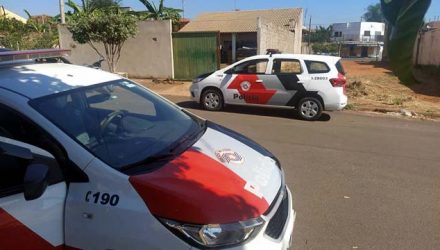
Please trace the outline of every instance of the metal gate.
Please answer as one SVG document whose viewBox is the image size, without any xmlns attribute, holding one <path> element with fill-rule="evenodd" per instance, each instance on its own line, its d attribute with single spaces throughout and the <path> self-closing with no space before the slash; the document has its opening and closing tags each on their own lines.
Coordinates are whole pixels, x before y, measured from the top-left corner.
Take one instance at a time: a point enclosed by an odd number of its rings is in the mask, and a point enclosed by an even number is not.
<svg viewBox="0 0 440 250">
<path fill-rule="evenodd" d="M 174 78 L 180 80 L 192 80 L 198 75 L 218 70 L 220 66 L 219 47 L 219 32 L 177 32 L 173 34 L 173 49 L 174 71 Z"/>
</svg>

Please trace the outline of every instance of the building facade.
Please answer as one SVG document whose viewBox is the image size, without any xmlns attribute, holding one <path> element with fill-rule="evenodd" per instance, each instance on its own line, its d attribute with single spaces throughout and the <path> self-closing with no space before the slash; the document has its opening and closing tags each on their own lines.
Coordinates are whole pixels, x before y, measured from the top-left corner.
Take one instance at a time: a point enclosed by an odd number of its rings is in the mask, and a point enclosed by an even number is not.
<svg viewBox="0 0 440 250">
<path fill-rule="evenodd" d="M 385 24 L 376 22 L 349 22 L 347 23 L 336 23 L 332 25 L 332 41 L 341 45 L 341 57 L 374 58 L 381 60 L 382 56 L 385 36 Z"/>
<path fill-rule="evenodd" d="M 192 20 L 178 32 L 219 32 L 220 36 L 221 64 L 229 64 L 241 59 L 258 54 L 265 54 L 267 49 L 274 49 L 286 53 L 301 53 L 302 30 L 303 24 L 303 10 L 299 8 L 294 8 L 290 9 L 277 9 L 246 11 L 237 11 L 221 12 L 203 13 Z"/>
</svg>

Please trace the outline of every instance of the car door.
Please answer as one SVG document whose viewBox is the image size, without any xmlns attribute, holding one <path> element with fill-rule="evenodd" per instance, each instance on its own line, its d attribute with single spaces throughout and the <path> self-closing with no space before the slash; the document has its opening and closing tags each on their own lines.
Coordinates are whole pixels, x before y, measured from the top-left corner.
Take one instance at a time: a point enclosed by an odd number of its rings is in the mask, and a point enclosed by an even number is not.
<svg viewBox="0 0 440 250">
<path fill-rule="evenodd" d="M 296 104 L 295 100 L 300 96 L 304 96 L 305 91 L 306 93 L 305 85 L 308 81 L 307 74 L 304 73 L 303 66 L 300 60 L 292 58 L 274 58 L 271 69 L 269 74 L 262 76 L 261 75 L 261 79 L 266 87 L 266 88 L 276 90 L 276 92 L 267 105 L 284 106 L 292 106 Z"/>
<path fill-rule="evenodd" d="M 258 104 L 263 105 L 268 104 L 276 92 L 276 90 L 267 87 L 264 83 L 264 79 L 266 75 L 269 63 L 269 59 L 258 59 L 246 61 L 235 66 L 231 69 L 225 72 L 226 75 L 224 79 L 228 79 L 228 84 L 223 86 L 222 90 L 225 95 L 225 102 L 231 104 Z"/>
<path fill-rule="evenodd" d="M 54 157 L 47 151 L 25 143 L 0 136 L 0 249 L 50 249 L 63 247 L 64 243 L 63 224 L 64 207 L 66 195 L 66 186 L 60 169 Z M 0 134 L 9 133 L 0 125 Z"/>
</svg>

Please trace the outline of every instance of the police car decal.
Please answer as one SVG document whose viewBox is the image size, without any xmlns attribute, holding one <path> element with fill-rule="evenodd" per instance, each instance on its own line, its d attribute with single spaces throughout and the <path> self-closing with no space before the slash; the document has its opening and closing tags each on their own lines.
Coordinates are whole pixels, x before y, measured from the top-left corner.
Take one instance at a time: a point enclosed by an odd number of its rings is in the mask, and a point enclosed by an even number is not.
<svg viewBox="0 0 440 250">
<path fill-rule="evenodd" d="M 273 159 L 262 155 L 248 146 L 212 128 L 208 128 L 204 136 L 191 148 L 161 168 L 151 173 L 129 177 L 130 182 L 145 202 L 151 213 L 158 217 L 198 224 L 222 224 L 237 221 L 245 221 L 259 216 L 265 213 L 275 198 L 281 186 L 281 175 Z M 235 145 L 235 151 L 242 153 L 243 157 L 235 155 L 233 150 L 216 150 L 213 146 L 213 141 L 218 145 L 230 146 Z M 246 161 L 239 160 L 246 157 Z M 233 164 L 234 161 L 242 164 Z M 230 159 L 229 164 L 225 158 Z M 220 151 L 220 158 L 217 157 Z"/>
</svg>

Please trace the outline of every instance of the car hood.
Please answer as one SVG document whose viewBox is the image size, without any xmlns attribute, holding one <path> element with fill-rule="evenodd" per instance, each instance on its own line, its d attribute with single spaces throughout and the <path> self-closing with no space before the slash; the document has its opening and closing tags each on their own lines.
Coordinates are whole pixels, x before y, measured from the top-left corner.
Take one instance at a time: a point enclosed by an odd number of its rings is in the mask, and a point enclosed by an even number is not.
<svg viewBox="0 0 440 250">
<path fill-rule="evenodd" d="M 129 181 L 145 202 L 151 213 L 158 217 L 194 224 L 224 224 L 247 220 L 261 216 L 267 211 L 284 184 L 283 174 L 272 154 L 254 142 L 239 134 L 213 123 L 208 123 L 208 127 L 204 135 L 190 148 L 154 172 L 129 177 Z"/>
</svg>

